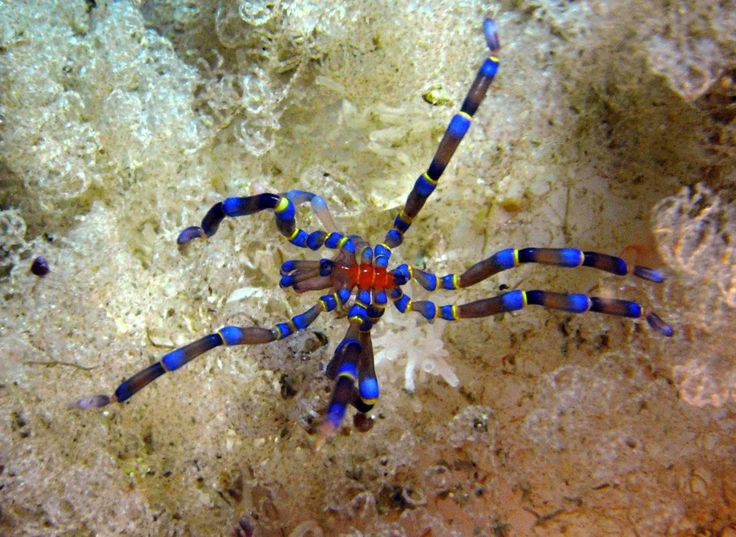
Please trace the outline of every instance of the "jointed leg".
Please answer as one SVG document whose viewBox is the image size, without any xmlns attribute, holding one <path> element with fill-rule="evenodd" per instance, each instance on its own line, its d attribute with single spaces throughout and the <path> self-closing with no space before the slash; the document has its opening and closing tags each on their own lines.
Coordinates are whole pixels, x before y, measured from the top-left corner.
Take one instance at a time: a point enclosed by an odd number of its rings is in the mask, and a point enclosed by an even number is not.
<svg viewBox="0 0 736 537">
<path fill-rule="evenodd" d="M 451 290 L 468 287 L 480 282 L 497 273 L 514 268 L 524 263 L 531 263 L 571 268 L 586 266 L 621 276 L 629 274 L 657 283 L 664 281 L 664 276 L 659 272 L 651 268 L 640 266 L 629 267 L 625 261 L 621 258 L 601 253 L 570 248 L 541 248 L 531 247 L 520 249 L 509 248 L 498 252 L 472 266 L 461 274 L 453 273 L 438 277 L 434 274 L 403 264 L 393 271 L 399 285 L 411 279 L 416 280 L 425 290 L 434 291 L 440 288 Z"/>
<path fill-rule="evenodd" d="M 437 318 L 452 321 L 460 319 L 484 317 L 507 312 L 518 311 L 529 305 L 538 305 L 550 309 L 555 309 L 575 313 L 596 312 L 635 319 L 644 316 L 652 329 L 667 337 L 673 336 L 673 328 L 653 312 L 647 311 L 637 302 L 577 294 L 560 293 L 537 290 L 524 291 L 516 290 L 492 297 L 460 305 L 450 305 L 436 306 L 432 301 L 413 301 L 398 288 L 392 292 L 391 297 L 396 307 L 403 313 L 415 311 L 431 321 Z"/>
<path fill-rule="evenodd" d="M 264 210 L 270 210 L 274 212 L 278 229 L 291 243 L 301 247 L 316 250 L 325 245 L 331 248 L 336 246 L 343 247 L 344 243 L 340 243 L 344 236 L 334 230 L 336 226 L 323 198 L 312 193 L 294 190 L 283 195 L 268 193 L 244 197 L 230 197 L 212 206 L 203 219 L 200 226 L 192 226 L 185 229 L 178 236 L 177 243 L 180 247 L 197 238 L 208 238 L 215 234 L 224 217 L 248 216 Z M 307 202 L 311 203 L 313 209 L 320 222 L 331 230 L 330 233 L 319 230 L 310 233 L 296 226 L 296 205 Z"/>
<path fill-rule="evenodd" d="M 449 163 L 457 148 L 469 128 L 473 116 L 482 102 L 493 79 L 498 69 L 499 59 L 492 55 L 483 64 L 470 88 L 461 107 L 461 111 L 453 117 L 443 137 L 427 170 L 417 179 L 413 188 L 408 196 L 404 207 L 394 221 L 393 229 L 389 230 L 384 240 L 385 246 L 390 249 L 399 246 L 403 240 L 403 234 L 407 231 L 429 196 L 435 189 L 442 174 Z M 500 48 L 496 31 L 495 23 L 488 18 L 484 24 L 484 31 L 488 47 L 492 54 Z"/>
<path fill-rule="evenodd" d="M 301 314 L 295 316 L 288 321 L 277 324 L 274 328 L 226 326 L 216 332 L 166 354 L 157 362 L 140 371 L 120 384 L 112 396 L 97 395 L 79 400 L 75 406 L 81 409 L 98 408 L 114 402 L 124 402 L 146 386 L 167 372 L 176 370 L 202 354 L 223 344 L 227 346 L 263 344 L 287 337 L 296 331 L 305 329 L 324 311 L 333 311 L 339 303 L 343 303 L 347 298 L 344 293 L 334 293 L 322 296 L 317 304 Z"/>
<path fill-rule="evenodd" d="M 375 404 L 379 396 L 379 387 L 374 368 L 374 358 L 370 330 L 372 323 L 366 320 L 362 325 L 357 320 L 351 323 L 345 336 L 336 349 L 332 358 L 327 367 L 327 376 L 335 380 L 332 395 L 323 422 L 320 427 L 316 442 L 317 448 L 339 428 L 349 405 L 353 405 L 361 416 L 357 420 L 360 428 L 367 430 L 373 423 L 364 416 Z M 371 311 L 369 306 L 369 315 L 377 321 L 382 312 Z"/>
</svg>

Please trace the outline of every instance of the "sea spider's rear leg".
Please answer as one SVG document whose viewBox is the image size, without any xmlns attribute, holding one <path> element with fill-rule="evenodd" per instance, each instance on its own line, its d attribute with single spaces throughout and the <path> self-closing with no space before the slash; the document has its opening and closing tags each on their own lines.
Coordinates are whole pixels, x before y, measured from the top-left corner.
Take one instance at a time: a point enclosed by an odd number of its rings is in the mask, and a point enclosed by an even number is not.
<svg viewBox="0 0 736 537">
<path fill-rule="evenodd" d="M 288 337 L 298 330 L 306 329 L 322 312 L 334 310 L 338 304 L 344 304 L 350 297 L 349 291 L 342 290 L 321 297 L 318 303 L 309 309 L 285 322 L 279 323 L 272 329 L 257 326 L 247 327 L 228 326 L 164 355 L 159 361 L 138 372 L 120 384 L 112 396 L 98 395 L 84 398 L 76 402 L 74 406 L 81 409 L 99 408 L 114 402 L 124 402 L 155 380 L 166 373 L 178 369 L 197 357 L 212 349 L 222 345 L 228 346 L 264 344 Z"/>
<path fill-rule="evenodd" d="M 637 302 L 576 294 L 557 293 L 539 290 L 527 291 L 514 291 L 497 296 L 458 306 L 450 305 L 438 307 L 430 301 L 413 301 L 399 290 L 394 290 L 390 296 L 401 312 L 417 311 L 430 320 L 439 317 L 446 320 L 489 316 L 494 314 L 518 310 L 529 304 L 576 313 L 591 311 L 632 318 L 638 318 L 644 315 L 648 323 L 654 330 L 667 337 L 673 336 L 673 328 L 651 311 L 647 311 Z M 638 265 L 630 268 L 622 258 L 601 253 L 570 248 L 532 248 L 519 249 L 509 248 L 498 252 L 472 266 L 461 274 L 452 273 L 441 277 L 406 265 L 399 266 L 394 272 L 398 277 L 397 284 L 414 278 L 425 290 L 434 291 L 440 287 L 451 290 L 472 286 L 499 272 L 518 267 L 521 263 L 531 263 L 573 268 L 584 266 L 622 276 L 629 274 L 657 283 L 664 281 L 664 277 L 659 271 Z"/>
</svg>

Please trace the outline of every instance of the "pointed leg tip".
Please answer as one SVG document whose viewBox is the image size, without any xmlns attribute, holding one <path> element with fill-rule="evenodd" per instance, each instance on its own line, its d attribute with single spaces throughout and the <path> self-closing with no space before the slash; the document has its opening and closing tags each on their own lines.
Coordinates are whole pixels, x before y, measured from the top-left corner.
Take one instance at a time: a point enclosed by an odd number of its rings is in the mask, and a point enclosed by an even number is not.
<svg viewBox="0 0 736 537">
<path fill-rule="evenodd" d="M 665 281 L 665 277 L 660 271 L 647 267 L 636 265 L 633 270 L 633 274 L 638 277 L 655 283 L 661 283 Z"/>
<path fill-rule="evenodd" d="M 81 410 L 86 410 L 100 408 L 104 407 L 113 402 L 112 398 L 106 395 L 96 395 L 78 400 L 71 404 L 69 408 Z"/>
<path fill-rule="evenodd" d="M 176 242 L 180 250 L 184 249 L 188 244 L 191 241 L 195 239 L 206 239 L 207 235 L 201 227 L 197 226 L 191 226 L 181 231 L 177 238 Z"/>
<path fill-rule="evenodd" d="M 650 312 L 646 317 L 646 319 L 650 327 L 658 333 L 668 338 L 674 336 L 674 330 L 672 326 L 664 321 L 654 312 Z"/>
<path fill-rule="evenodd" d="M 337 427 L 329 421 L 324 421 L 320 426 L 316 434 L 316 437 L 314 441 L 314 447 L 315 451 L 319 451 L 325 444 L 335 433 L 337 431 Z"/>
<path fill-rule="evenodd" d="M 495 53 L 500 49 L 500 45 L 497 33 L 497 28 L 496 24 L 494 20 L 490 18 L 486 18 L 484 21 L 484 33 L 486 40 L 487 45 L 490 51 Z"/>
</svg>

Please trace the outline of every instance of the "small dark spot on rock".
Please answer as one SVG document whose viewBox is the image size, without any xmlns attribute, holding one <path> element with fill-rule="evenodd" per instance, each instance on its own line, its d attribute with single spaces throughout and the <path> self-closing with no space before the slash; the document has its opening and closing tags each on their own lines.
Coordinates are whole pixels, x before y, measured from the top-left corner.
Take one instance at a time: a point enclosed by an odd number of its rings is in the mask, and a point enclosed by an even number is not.
<svg viewBox="0 0 736 537">
<path fill-rule="evenodd" d="M 48 263 L 46 259 L 42 256 L 37 256 L 33 261 L 30 269 L 33 274 L 40 277 L 44 276 L 50 272 L 50 268 Z"/>
<path fill-rule="evenodd" d="M 370 431 L 373 427 L 374 421 L 372 418 L 361 412 L 359 412 L 354 415 L 353 422 L 355 429 L 362 433 Z"/>
<path fill-rule="evenodd" d="M 289 399 L 295 396 L 297 392 L 293 385 L 290 377 L 286 374 L 282 374 L 279 380 L 280 384 L 280 394 L 283 399 Z"/>
</svg>

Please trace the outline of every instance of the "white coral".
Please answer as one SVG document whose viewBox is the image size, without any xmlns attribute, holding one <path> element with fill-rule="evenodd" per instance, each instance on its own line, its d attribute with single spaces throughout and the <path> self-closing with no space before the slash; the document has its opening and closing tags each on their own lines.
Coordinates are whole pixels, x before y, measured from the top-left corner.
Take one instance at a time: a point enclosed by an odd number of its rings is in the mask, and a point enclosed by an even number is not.
<svg viewBox="0 0 736 537">
<path fill-rule="evenodd" d="M 383 325 L 392 327 L 373 339 L 376 348 L 375 357 L 375 362 L 377 366 L 385 360 L 392 362 L 396 361 L 401 357 L 406 357 L 406 364 L 404 372 L 404 388 L 412 393 L 415 389 L 415 373 L 417 369 L 429 374 L 440 376 L 452 387 L 459 387 L 459 380 L 453 368 L 445 359 L 450 354 L 445 350 L 442 336 L 447 323 L 441 322 L 430 324 L 422 318 L 415 315 L 399 315 L 391 310 L 387 310 Z"/>
</svg>

